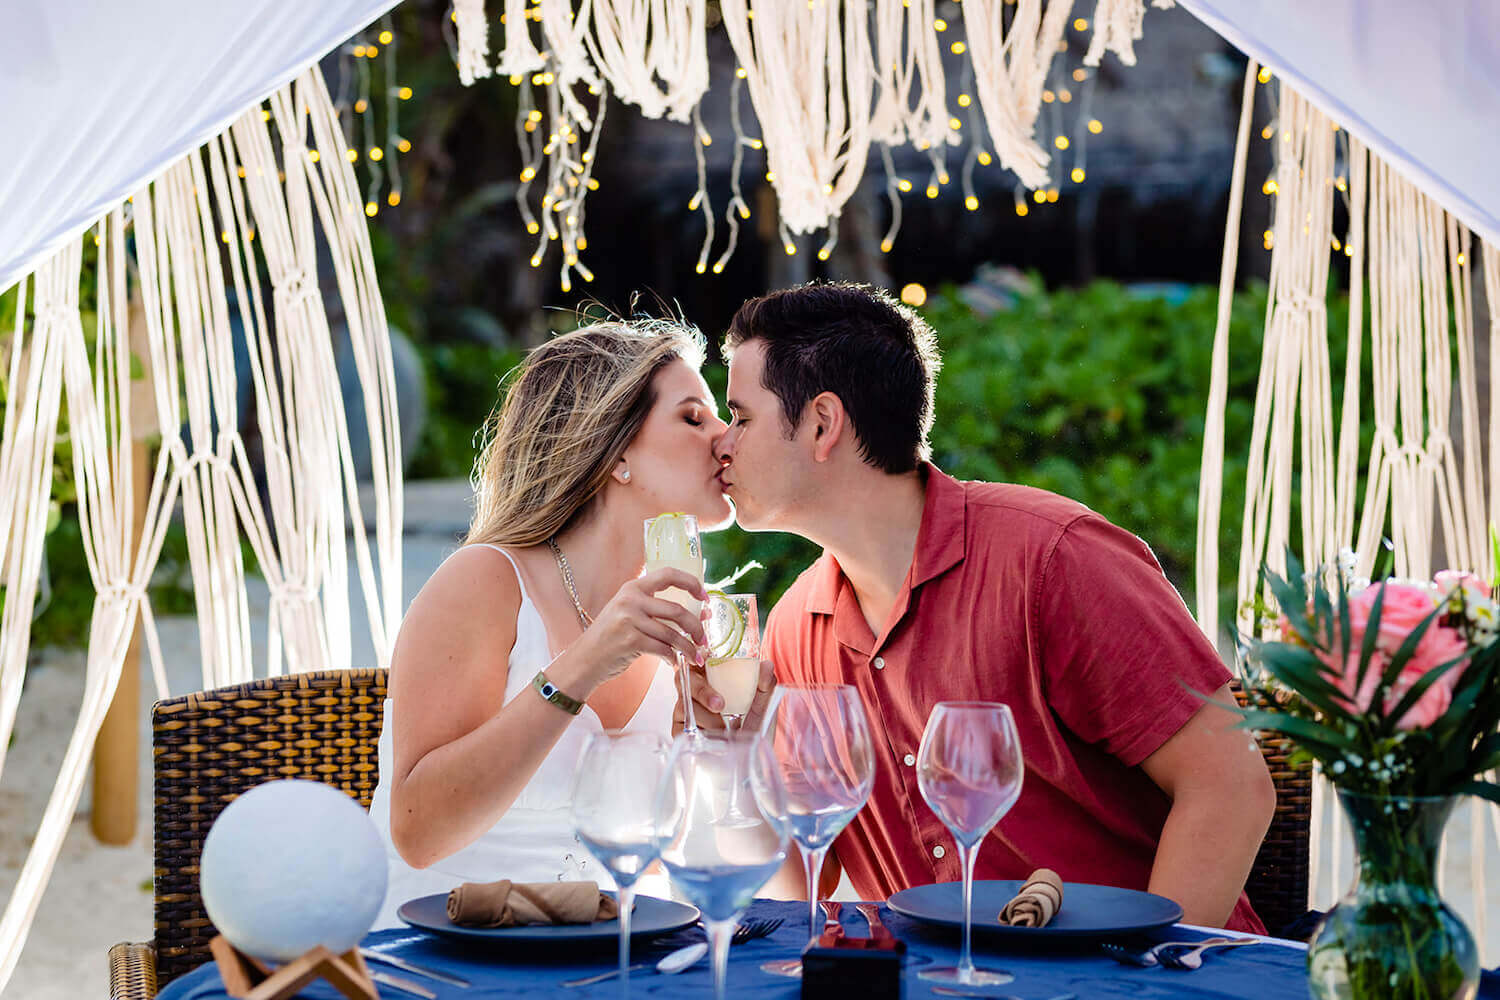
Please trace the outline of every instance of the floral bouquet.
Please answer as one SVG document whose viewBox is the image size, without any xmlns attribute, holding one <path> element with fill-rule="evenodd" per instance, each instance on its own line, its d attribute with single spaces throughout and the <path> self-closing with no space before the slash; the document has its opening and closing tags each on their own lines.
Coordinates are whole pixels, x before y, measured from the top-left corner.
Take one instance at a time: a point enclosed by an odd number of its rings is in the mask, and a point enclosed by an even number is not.
<svg viewBox="0 0 1500 1000">
<path fill-rule="evenodd" d="M 1305 574 L 1289 553 L 1287 580 L 1266 574 L 1279 611 L 1277 640 L 1249 642 L 1244 648 L 1242 682 L 1251 705 L 1243 713 L 1245 727 L 1284 734 L 1303 756 L 1317 761 L 1334 786 L 1363 795 L 1428 797 L 1476 794 L 1500 803 L 1500 786 L 1482 777 L 1500 764 L 1500 645 L 1500 609 L 1488 584 L 1466 573 L 1439 572 L 1432 581 L 1390 580 L 1371 585 L 1352 581 L 1346 563 L 1332 571 L 1333 587 L 1324 586 L 1324 574 Z"/>
<path fill-rule="evenodd" d="M 1326 573 L 1307 574 L 1289 553 L 1287 578 L 1265 577 L 1280 612 L 1271 628 L 1280 638 L 1244 644 L 1242 680 L 1249 704 L 1240 710 L 1244 727 L 1283 734 L 1296 748 L 1292 759 L 1313 760 L 1335 786 L 1359 854 L 1357 883 L 1328 914 L 1308 947 L 1309 978 L 1313 996 L 1348 998 L 1461 998 L 1474 996 L 1478 980 L 1479 954 L 1463 922 L 1438 898 L 1435 861 L 1443 827 L 1458 796 L 1475 795 L 1500 803 L 1500 787 L 1489 777 L 1500 761 L 1500 643 L 1496 642 L 1500 611 L 1492 586 L 1466 573 L 1439 572 L 1432 581 L 1389 580 L 1373 585 L 1352 580 L 1347 562 Z"/>
</svg>

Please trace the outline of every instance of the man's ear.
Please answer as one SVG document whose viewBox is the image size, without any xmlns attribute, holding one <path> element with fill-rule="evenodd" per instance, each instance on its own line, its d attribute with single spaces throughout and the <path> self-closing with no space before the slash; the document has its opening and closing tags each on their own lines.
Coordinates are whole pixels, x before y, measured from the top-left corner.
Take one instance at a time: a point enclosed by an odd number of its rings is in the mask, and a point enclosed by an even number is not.
<svg viewBox="0 0 1500 1000">
<path fill-rule="evenodd" d="M 824 462 L 829 459 L 848 428 L 848 416 L 840 398 L 833 393 L 824 391 L 810 401 L 804 419 L 811 424 L 814 461 Z"/>
</svg>

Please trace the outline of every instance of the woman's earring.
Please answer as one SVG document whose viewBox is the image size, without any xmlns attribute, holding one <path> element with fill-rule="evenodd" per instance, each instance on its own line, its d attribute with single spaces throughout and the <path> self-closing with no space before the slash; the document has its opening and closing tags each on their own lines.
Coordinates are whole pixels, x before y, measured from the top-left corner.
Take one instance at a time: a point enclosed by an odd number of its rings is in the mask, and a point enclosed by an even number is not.
<svg viewBox="0 0 1500 1000">
<path fill-rule="evenodd" d="M 631 478 L 631 474 L 628 468 L 623 471 L 621 477 L 622 482 L 628 483 Z"/>
</svg>

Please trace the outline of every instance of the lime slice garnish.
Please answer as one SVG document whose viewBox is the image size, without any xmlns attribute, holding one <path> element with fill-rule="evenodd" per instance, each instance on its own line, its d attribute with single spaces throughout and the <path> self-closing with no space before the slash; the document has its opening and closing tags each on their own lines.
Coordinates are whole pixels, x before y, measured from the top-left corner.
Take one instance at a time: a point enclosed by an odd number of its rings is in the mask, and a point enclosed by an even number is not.
<svg viewBox="0 0 1500 1000">
<path fill-rule="evenodd" d="M 712 590 L 708 592 L 708 600 L 716 605 L 721 605 L 727 608 L 730 625 L 728 632 L 716 642 L 710 644 L 708 651 L 710 660 L 722 660 L 730 658 L 739 647 L 746 628 L 746 620 L 738 605 L 722 591 Z"/>
<path fill-rule="evenodd" d="M 667 512 L 659 515 L 652 520 L 647 536 L 647 558 L 655 561 L 678 560 L 690 560 L 693 556 L 692 545 L 687 532 L 686 514 L 680 512 Z"/>
</svg>

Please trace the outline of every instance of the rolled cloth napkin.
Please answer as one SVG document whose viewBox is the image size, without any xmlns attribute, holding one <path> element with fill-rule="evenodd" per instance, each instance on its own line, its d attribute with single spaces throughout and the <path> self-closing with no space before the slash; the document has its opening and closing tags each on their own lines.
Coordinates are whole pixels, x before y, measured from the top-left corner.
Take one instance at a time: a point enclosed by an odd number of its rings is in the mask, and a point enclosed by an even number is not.
<svg viewBox="0 0 1500 1000">
<path fill-rule="evenodd" d="M 1018 894 L 1005 905 L 998 918 L 1001 923 L 1014 926 L 1043 927 L 1055 916 L 1062 902 L 1063 884 L 1056 872 L 1042 867 L 1030 875 Z"/>
<path fill-rule="evenodd" d="M 600 892 L 597 882 L 587 881 L 543 883 L 514 883 L 508 879 L 489 883 L 465 883 L 450 891 L 447 903 L 447 916 L 456 925 L 475 927 L 504 927 L 534 924 L 583 924 L 618 917 L 618 905 L 615 899 Z"/>
</svg>

